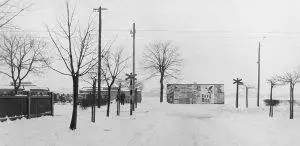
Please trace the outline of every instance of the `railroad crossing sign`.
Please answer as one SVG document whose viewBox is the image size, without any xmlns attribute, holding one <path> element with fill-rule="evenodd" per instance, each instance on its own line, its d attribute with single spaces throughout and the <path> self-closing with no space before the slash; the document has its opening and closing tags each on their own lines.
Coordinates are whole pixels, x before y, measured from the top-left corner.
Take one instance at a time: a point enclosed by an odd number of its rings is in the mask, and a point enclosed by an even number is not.
<svg viewBox="0 0 300 146">
<path fill-rule="evenodd" d="M 137 74 L 129 73 L 131 74 L 126 73 L 127 78 L 125 79 L 128 80 L 128 79 L 131 80 L 133 79 L 136 80 L 135 76 L 137 76 Z"/>
<path fill-rule="evenodd" d="M 243 82 L 240 82 L 243 80 L 238 78 L 237 79 L 233 79 L 234 83 L 233 81 L 233 84 L 243 85 Z"/>
<path fill-rule="evenodd" d="M 236 84 L 236 108 L 238 108 L 238 95 L 239 97 L 238 93 L 239 89 L 239 85 L 243 85 L 243 83 L 242 81 L 241 83 L 242 79 L 237 78 L 232 80 L 234 81 L 233 84 Z"/>
</svg>

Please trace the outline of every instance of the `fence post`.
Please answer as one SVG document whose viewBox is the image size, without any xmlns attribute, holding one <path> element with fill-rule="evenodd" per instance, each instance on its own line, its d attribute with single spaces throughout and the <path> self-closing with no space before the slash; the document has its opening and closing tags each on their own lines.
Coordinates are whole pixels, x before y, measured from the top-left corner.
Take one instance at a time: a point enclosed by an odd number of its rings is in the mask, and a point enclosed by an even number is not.
<svg viewBox="0 0 300 146">
<path fill-rule="evenodd" d="M 31 117 L 31 96 L 29 92 L 27 95 L 27 111 L 28 109 L 27 118 L 30 119 Z"/>
<path fill-rule="evenodd" d="M 54 93 L 50 92 L 50 102 L 51 106 L 50 104 L 51 108 L 51 116 L 55 115 L 54 114 L 53 101 L 53 94 Z"/>
</svg>

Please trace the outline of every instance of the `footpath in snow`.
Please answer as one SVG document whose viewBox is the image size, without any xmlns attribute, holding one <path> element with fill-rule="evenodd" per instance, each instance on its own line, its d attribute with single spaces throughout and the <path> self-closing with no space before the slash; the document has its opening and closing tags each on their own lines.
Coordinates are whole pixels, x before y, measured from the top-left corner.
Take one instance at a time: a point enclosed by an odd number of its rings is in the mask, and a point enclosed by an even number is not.
<svg viewBox="0 0 300 146">
<path fill-rule="evenodd" d="M 250 99 L 250 108 L 246 109 L 241 105 L 241 109 L 235 109 L 233 99 L 226 100 L 226 105 L 179 105 L 164 103 L 159 103 L 158 98 L 145 98 L 142 104 L 139 104 L 133 116 L 129 116 L 129 104 L 121 108 L 121 117 L 116 117 L 116 105 L 112 103 L 111 115 L 109 118 L 105 117 L 105 111 L 106 107 L 96 108 L 96 123 L 91 123 L 90 118 L 91 112 L 90 108 L 83 110 L 79 108 L 78 113 L 78 129 L 74 131 L 68 129 L 70 121 L 72 109 L 72 105 L 55 105 L 55 116 L 49 116 L 38 118 L 9 121 L 0 123 L 0 146 L 96 146 L 100 145 L 107 146 L 208 146 L 291 146 L 299 146 L 298 138 L 300 138 L 300 110 L 299 106 L 295 106 L 295 120 L 289 120 L 288 104 L 274 108 L 274 118 L 268 118 L 268 107 L 263 106 L 259 108 L 255 107 L 254 99 Z"/>
</svg>

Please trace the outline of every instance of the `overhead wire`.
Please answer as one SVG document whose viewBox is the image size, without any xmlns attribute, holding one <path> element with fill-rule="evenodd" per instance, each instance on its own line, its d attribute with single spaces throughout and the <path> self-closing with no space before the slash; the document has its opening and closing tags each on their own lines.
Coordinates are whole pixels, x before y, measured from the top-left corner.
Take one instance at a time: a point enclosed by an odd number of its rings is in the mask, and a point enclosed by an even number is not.
<svg viewBox="0 0 300 146">
<path fill-rule="evenodd" d="M 260 38 L 263 36 L 288 36 L 287 38 L 291 39 L 292 38 L 296 38 L 300 37 L 300 31 L 276 31 L 256 32 L 241 32 L 237 31 L 219 30 L 207 30 L 187 29 L 136 29 L 137 32 L 142 32 L 161 33 L 183 33 L 190 34 L 188 33 L 200 34 L 215 35 L 219 35 L 218 37 L 229 39 L 235 39 L 233 38 L 238 37 L 245 36 L 241 38 L 245 38 L 252 39 Z M 18 33 L 19 32 L 31 33 L 33 34 L 40 35 L 44 33 L 48 33 L 48 31 L 44 30 L 24 30 L 20 29 L 22 30 L 0 30 L 0 33 L 10 32 L 14 33 L 14 32 Z M 128 32 L 129 35 L 130 29 L 104 29 L 101 31 L 106 32 Z M 47 35 L 45 36 L 35 36 L 33 37 L 38 37 L 45 38 L 50 37 Z M 56 31 L 50 30 L 52 31 L 50 32 L 58 32 Z M 97 31 L 99 30 L 95 30 L 93 31 Z"/>
</svg>

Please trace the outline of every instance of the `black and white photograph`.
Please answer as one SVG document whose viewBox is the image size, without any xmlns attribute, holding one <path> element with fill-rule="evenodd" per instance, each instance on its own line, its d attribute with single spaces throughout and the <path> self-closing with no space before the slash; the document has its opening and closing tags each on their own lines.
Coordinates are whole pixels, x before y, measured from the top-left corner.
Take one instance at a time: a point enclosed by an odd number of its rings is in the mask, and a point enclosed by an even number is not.
<svg viewBox="0 0 300 146">
<path fill-rule="evenodd" d="M 300 1 L 296 0 L 121 0 L 0 0 L 0 146 L 299 146 L 300 130 L 300 70 Z"/>
</svg>

